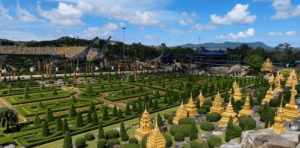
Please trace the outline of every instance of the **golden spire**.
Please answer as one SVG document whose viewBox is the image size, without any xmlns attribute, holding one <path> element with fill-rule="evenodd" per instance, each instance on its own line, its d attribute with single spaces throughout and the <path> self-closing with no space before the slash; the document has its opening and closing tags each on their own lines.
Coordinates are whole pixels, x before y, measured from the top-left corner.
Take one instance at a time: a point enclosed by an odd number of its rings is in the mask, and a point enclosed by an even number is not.
<svg viewBox="0 0 300 148">
<path fill-rule="evenodd" d="M 203 95 L 201 90 L 198 97 L 198 98 L 200 105 L 200 107 L 203 105 L 206 99 Z"/>
<path fill-rule="evenodd" d="M 187 116 L 187 111 L 186 111 L 184 106 L 182 101 L 181 104 L 178 108 L 176 112 L 176 114 L 174 118 L 173 117 L 173 122 L 174 124 L 178 124 L 180 120 L 186 118 Z"/>
<path fill-rule="evenodd" d="M 268 103 L 272 100 L 270 99 L 273 99 L 273 94 L 274 96 L 273 90 L 271 85 L 270 87 L 266 93 L 266 94 L 262 101 L 262 104 Z"/>
<path fill-rule="evenodd" d="M 286 82 L 286 86 L 290 87 L 294 87 L 299 84 L 298 83 L 297 73 L 295 69 L 291 69 L 290 72 L 289 76 Z"/>
<path fill-rule="evenodd" d="M 295 88 L 293 88 L 289 91 L 291 91 L 290 99 L 288 104 L 285 105 L 284 112 L 284 118 L 285 120 L 290 122 L 291 121 L 292 121 L 298 117 L 299 117 L 298 107 L 296 103 L 296 98 L 297 92 Z"/>
<path fill-rule="evenodd" d="M 139 140 L 142 140 L 144 136 L 150 133 L 152 129 L 152 124 L 150 115 L 147 110 L 146 108 L 145 110 L 141 117 L 139 124 L 139 128 L 137 129 L 136 129 L 135 133 L 135 137 Z"/>
<path fill-rule="evenodd" d="M 241 109 L 238 116 L 240 117 L 243 116 L 250 116 L 252 114 L 252 110 L 250 102 L 250 97 L 249 94 L 246 98 L 246 100 L 243 106 L 242 111 Z"/>
<path fill-rule="evenodd" d="M 279 72 L 278 71 L 274 81 L 275 87 L 274 91 L 275 93 L 279 93 L 283 92 L 282 85 L 281 87 L 281 82 L 282 78 Z"/>
<path fill-rule="evenodd" d="M 198 115 L 197 109 L 195 104 L 194 103 L 193 99 L 192 94 L 191 95 L 188 102 L 185 106 L 185 110 L 186 110 L 189 116 L 190 117 L 194 117 Z"/>
<path fill-rule="evenodd" d="M 237 120 L 236 115 L 237 115 L 234 110 L 231 102 L 231 99 L 230 99 L 228 104 L 227 105 L 225 112 L 222 113 L 222 117 L 220 121 L 218 123 L 219 126 L 222 127 L 226 127 L 228 122 L 229 122 L 231 118 L 233 122 L 236 122 Z"/>
<path fill-rule="evenodd" d="M 240 87 L 239 86 L 236 81 L 233 83 L 233 97 L 235 101 L 237 101 L 241 100 L 242 96 Z"/>
<path fill-rule="evenodd" d="M 148 140 L 147 138 L 146 148 L 166 148 L 166 142 L 165 138 L 162 133 L 161 133 L 156 120 L 155 127 L 151 132 L 149 135 Z"/>
<path fill-rule="evenodd" d="M 271 60 L 269 59 L 271 58 L 267 58 L 266 60 L 262 65 L 261 70 L 262 72 L 266 72 L 271 73 L 273 70 L 273 65 Z"/>
<path fill-rule="evenodd" d="M 285 126 L 284 125 L 284 121 L 282 116 L 277 112 L 274 119 L 274 123 L 271 128 L 272 128 L 275 133 L 277 134 L 281 134 L 285 132 L 286 130 Z"/>
<path fill-rule="evenodd" d="M 223 105 L 223 98 L 222 100 L 221 96 L 219 92 L 215 95 L 214 101 L 213 99 L 212 105 L 210 109 L 210 113 L 217 113 L 221 114 L 224 110 Z"/>
<path fill-rule="evenodd" d="M 269 86 L 270 84 L 272 86 L 275 80 L 275 78 L 273 74 L 272 74 L 267 77 L 268 79 Z"/>
</svg>

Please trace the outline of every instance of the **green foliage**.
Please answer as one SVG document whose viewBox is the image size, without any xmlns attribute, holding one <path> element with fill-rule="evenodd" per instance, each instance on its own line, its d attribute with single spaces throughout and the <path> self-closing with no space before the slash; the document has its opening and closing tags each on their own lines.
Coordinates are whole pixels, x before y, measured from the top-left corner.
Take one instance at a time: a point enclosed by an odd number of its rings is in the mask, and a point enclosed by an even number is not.
<svg viewBox="0 0 300 148">
<path fill-rule="evenodd" d="M 179 120 L 179 124 L 195 124 L 195 120 L 191 118 L 186 118 Z"/>
<path fill-rule="evenodd" d="M 103 127 L 102 122 L 101 120 L 98 125 L 98 139 L 100 139 L 105 138 Z"/>
<path fill-rule="evenodd" d="M 129 137 L 126 130 L 123 122 L 121 122 L 120 125 L 120 136 L 122 141 L 128 141 Z"/>
<path fill-rule="evenodd" d="M 92 113 L 92 123 L 94 124 L 98 124 L 99 120 L 98 122 L 98 117 L 96 111 L 95 111 L 93 112 Z"/>
<path fill-rule="evenodd" d="M 43 122 L 42 131 L 42 135 L 45 136 L 49 136 L 50 135 L 50 131 L 48 126 L 48 122 L 46 121 Z"/>
<path fill-rule="evenodd" d="M 190 148 L 208 148 L 207 142 L 206 144 L 205 142 L 201 143 L 195 140 L 193 141 L 191 141 L 190 144 Z"/>
<path fill-rule="evenodd" d="M 64 119 L 63 122 L 63 133 L 64 133 L 68 131 L 69 131 L 69 127 L 68 124 L 67 119 Z"/>
<path fill-rule="evenodd" d="M 218 147 L 222 144 L 222 139 L 220 137 L 212 135 L 212 136 L 209 137 L 207 141 L 209 148 L 213 148 Z"/>
<path fill-rule="evenodd" d="M 212 122 L 216 122 L 220 120 L 221 119 L 221 115 L 217 113 L 209 113 L 208 115 L 207 113 L 206 119 L 207 117 L 207 121 Z"/>
<path fill-rule="evenodd" d="M 226 142 L 230 141 L 230 140 L 241 136 L 242 129 L 238 126 L 234 125 L 232 119 L 230 119 L 229 123 L 227 125 L 225 132 L 225 140 Z"/>
<path fill-rule="evenodd" d="M 253 118 L 249 116 L 250 117 L 246 116 L 243 116 L 245 117 L 240 117 L 239 120 L 239 125 L 242 129 L 243 130 L 251 130 L 256 128 L 256 122 Z"/>
<path fill-rule="evenodd" d="M 132 143 L 128 144 L 125 144 L 121 145 L 121 148 L 139 148 L 141 147 L 137 144 L 133 144 Z"/>
<path fill-rule="evenodd" d="M 213 124 L 209 122 L 203 122 L 200 124 L 200 128 L 205 131 L 211 131 L 215 129 L 215 128 L 214 124 Z"/>
<path fill-rule="evenodd" d="M 157 115 L 157 119 L 156 117 L 157 121 L 156 121 L 159 127 L 162 127 L 164 124 L 163 118 L 161 116 L 159 112 Z"/>
<path fill-rule="evenodd" d="M 180 142 L 184 141 L 185 135 L 183 133 L 179 132 L 178 132 L 176 133 L 175 133 L 174 137 L 175 141 Z"/>
<path fill-rule="evenodd" d="M 104 106 L 103 109 L 102 119 L 104 120 L 108 120 L 109 119 L 108 110 L 106 106 Z"/>
<path fill-rule="evenodd" d="M 79 137 L 75 139 L 75 144 L 76 148 L 85 148 L 86 146 L 86 141 L 85 137 Z"/>
<path fill-rule="evenodd" d="M 265 122 L 265 127 L 268 127 L 269 124 L 274 122 L 273 121 L 275 114 L 275 112 L 267 103 L 261 107 L 260 113 L 260 117 L 261 121 Z"/>
<path fill-rule="evenodd" d="M 76 110 L 75 106 L 72 104 L 70 108 L 70 109 L 69 113 L 70 117 L 75 117 L 77 113 Z"/>
<path fill-rule="evenodd" d="M 81 112 L 79 112 L 78 114 L 77 112 L 76 119 L 76 127 L 81 127 L 85 124 L 84 123 Z"/>
<path fill-rule="evenodd" d="M 35 124 L 33 125 L 38 126 L 41 124 L 41 120 L 38 114 L 35 116 L 34 123 Z"/>
<path fill-rule="evenodd" d="M 105 137 L 108 139 L 119 138 L 120 137 L 119 132 L 120 131 L 114 130 L 110 130 L 106 132 L 105 133 Z"/>
<path fill-rule="evenodd" d="M 94 134 L 90 133 L 86 133 L 84 136 L 86 140 L 87 141 L 91 141 L 95 139 L 95 138 Z"/>
<path fill-rule="evenodd" d="M 107 142 L 107 146 L 110 148 L 114 147 L 115 145 L 119 145 L 120 143 L 119 139 L 108 139 Z"/>
<path fill-rule="evenodd" d="M 62 131 L 63 129 L 63 123 L 60 117 L 59 116 L 56 120 L 56 131 Z"/>
<path fill-rule="evenodd" d="M 106 139 L 98 139 L 97 144 L 97 148 L 106 148 Z"/>
<path fill-rule="evenodd" d="M 134 137 L 132 137 L 129 139 L 129 143 L 134 144 L 138 144 L 138 140 Z"/>
<path fill-rule="evenodd" d="M 172 135 L 167 134 L 164 134 L 164 136 L 166 140 L 166 147 L 171 147 L 173 144 L 173 140 L 171 136 Z"/>
<path fill-rule="evenodd" d="M 73 147 L 72 144 L 72 138 L 70 132 L 66 132 L 64 136 L 64 139 L 63 148 L 72 148 Z"/>
<path fill-rule="evenodd" d="M 47 110 L 47 120 L 48 122 L 53 121 L 54 121 L 54 118 L 52 110 L 49 108 Z"/>
</svg>

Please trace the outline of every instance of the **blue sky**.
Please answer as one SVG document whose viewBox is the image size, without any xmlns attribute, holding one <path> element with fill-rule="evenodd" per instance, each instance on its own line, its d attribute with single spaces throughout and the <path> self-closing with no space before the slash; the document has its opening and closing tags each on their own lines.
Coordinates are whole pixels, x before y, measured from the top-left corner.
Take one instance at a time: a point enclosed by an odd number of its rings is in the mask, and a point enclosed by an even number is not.
<svg viewBox="0 0 300 148">
<path fill-rule="evenodd" d="M 270 45 L 274 46 L 282 42 L 287 42 L 295 46 L 300 46 L 300 42 L 299 38 L 300 34 L 300 2 L 297 0 L 0 0 L 0 38 L 4 38 L 16 40 L 39 40 L 54 39 L 63 36 L 70 36 L 84 38 L 91 38 L 98 36 L 105 38 L 111 35 L 114 40 L 124 40 L 123 35 L 124 34 L 126 43 L 139 42 L 150 45 L 156 45 L 163 42 L 171 46 L 188 43 L 236 41 L 245 42 L 262 41 Z M 126 31 L 121 29 L 126 26 Z"/>
</svg>

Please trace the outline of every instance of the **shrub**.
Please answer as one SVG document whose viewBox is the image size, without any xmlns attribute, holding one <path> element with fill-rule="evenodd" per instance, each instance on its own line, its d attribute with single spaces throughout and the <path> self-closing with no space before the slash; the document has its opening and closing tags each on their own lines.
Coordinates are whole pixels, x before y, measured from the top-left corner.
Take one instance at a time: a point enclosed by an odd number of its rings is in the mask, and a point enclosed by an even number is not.
<svg viewBox="0 0 300 148">
<path fill-rule="evenodd" d="M 133 137 L 129 139 L 129 143 L 134 144 L 138 144 L 138 140 L 134 137 Z"/>
<path fill-rule="evenodd" d="M 251 130 L 256 128 L 256 122 L 253 118 L 245 116 L 246 117 L 243 117 L 239 118 L 239 125 L 242 129 L 243 130 Z"/>
<path fill-rule="evenodd" d="M 106 140 L 104 139 L 99 139 L 97 142 L 97 148 L 105 148 L 106 146 Z"/>
<path fill-rule="evenodd" d="M 203 122 L 200 124 L 200 128 L 205 131 L 211 131 L 215 129 L 214 125 L 212 123 L 208 122 Z"/>
<path fill-rule="evenodd" d="M 82 148 L 86 147 L 86 141 L 85 137 L 78 137 L 77 139 L 76 137 L 75 144 L 76 148 Z"/>
<path fill-rule="evenodd" d="M 120 143 L 119 139 L 110 139 L 108 140 L 107 141 L 107 146 L 110 148 L 116 146 L 114 145 L 119 145 Z"/>
<path fill-rule="evenodd" d="M 195 124 L 195 120 L 191 118 L 186 118 L 179 120 L 179 122 L 180 126 L 182 124 Z"/>
<path fill-rule="evenodd" d="M 225 131 L 225 140 L 226 142 L 230 141 L 230 140 L 241 136 L 242 129 L 240 127 L 233 124 L 232 119 L 228 124 Z"/>
<path fill-rule="evenodd" d="M 203 142 L 205 143 L 200 143 L 200 142 L 193 140 L 195 141 L 190 142 L 190 148 L 208 148 L 208 147 L 207 143 Z"/>
<path fill-rule="evenodd" d="M 220 120 L 221 118 L 220 114 L 216 113 L 209 113 L 211 114 L 207 114 L 206 119 L 207 117 L 207 121 L 212 122 L 216 122 Z"/>
<path fill-rule="evenodd" d="M 210 136 L 207 141 L 209 148 L 219 147 L 222 143 L 222 139 L 220 137 L 216 136 L 212 135 L 214 136 Z"/>
<path fill-rule="evenodd" d="M 175 141 L 180 142 L 184 141 L 185 137 L 185 135 L 183 133 L 179 132 L 177 133 L 175 133 L 174 137 Z"/>
<path fill-rule="evenodd" d="M 109 130 L 111 131 L 107 131 L 105 134 L 106 138 L 108 139 L 119 138 L 120 134 L 119 136 L 119 131 L 115 130 Z"/>
<path fill-rule="evenodd" d="M 203 106 L 199 108 L 198 112 L 201 114 L 207 114 L 209 111 L 209 106 Z"/>
<path fill-rule="evenodd" d="M 176 134 L 176 133 L 180 133 L 184 135 L 184 137 L 188 137 L 190 134 L 191 129 L 191 125 L 186 125 L 187 124 L 183 125 L 175 125 L 171 127 L 170 132 L 174 137 Z"/>
<path fill-rule="evenodd" d="M 139 148 L 141 147 L 137 144 L 125 144 L 120 146 L 122 147 L 120 148 Z"/>
<path fill-rule="evenodd" d="M 84 136 L 86 140 L 87 141 L 91 141 L 95 139 L 95 138 L 94 134 L 90 133 L 85 134 Z"/>
<path fill-rule="evenodd" d="M 166 142 L 166 147 L 171 147 L 173 145 L 173 141 L 171 136 L 168 134 L 163 135 L 165 136 Z"/>
</svg>

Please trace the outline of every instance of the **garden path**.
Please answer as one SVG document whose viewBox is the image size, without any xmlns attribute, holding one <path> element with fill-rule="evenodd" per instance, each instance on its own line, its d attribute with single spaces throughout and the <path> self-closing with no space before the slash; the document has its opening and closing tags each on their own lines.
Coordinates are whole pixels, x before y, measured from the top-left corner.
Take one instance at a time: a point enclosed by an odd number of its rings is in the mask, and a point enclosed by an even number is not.
<svg viewBox="0 0 300 148">
<path fill-rule="evenodd" d="M 10 103 L 6 101 L 7 100 L 1 97 L 0 98 L 0 107 L 7 107 L 12 109 L 15 110 L 15 109 Z M 22 123 L 27 121 L 27 120 L 23 115 L 18 113 L 17 116 L 18 114 L 19 123 Z"/>
</svg>

